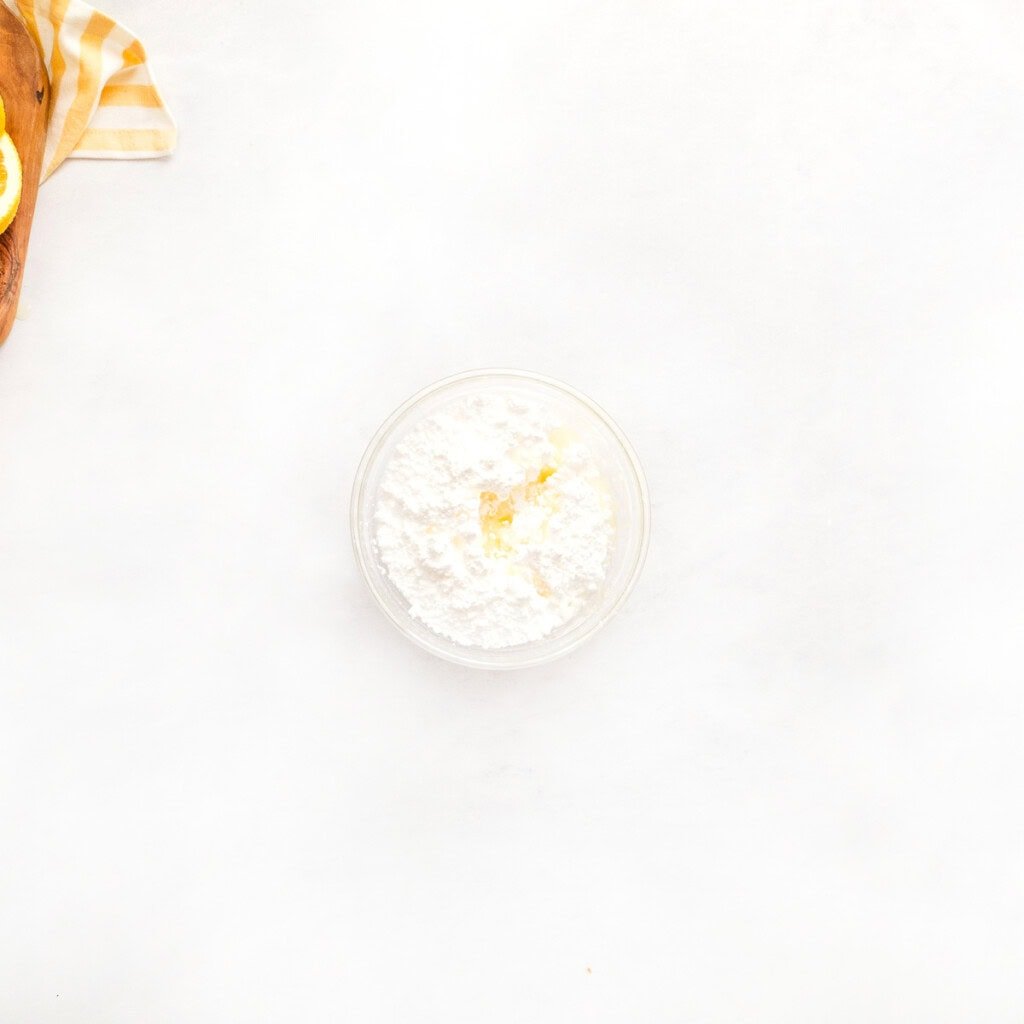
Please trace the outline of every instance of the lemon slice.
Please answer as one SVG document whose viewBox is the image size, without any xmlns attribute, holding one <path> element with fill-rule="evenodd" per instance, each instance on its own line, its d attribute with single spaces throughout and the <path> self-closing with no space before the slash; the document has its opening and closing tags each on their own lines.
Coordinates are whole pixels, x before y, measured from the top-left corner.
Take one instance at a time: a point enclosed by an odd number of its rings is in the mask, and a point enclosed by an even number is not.
<svg viewBox="0 0 1024 1024">
<path fill-rule="evenodd" d="M 10 136 L 7 133 L 0 135 L 0 233 L 6 230 L 16 215 L 20 201 L 22 188 L 22 170 L 19 155 Z"/>
<path fill-rule="evenodd" d="M 6 132 L 6 114 L 2 96 L 0 96 L 0 136 Z"/>
</svg>

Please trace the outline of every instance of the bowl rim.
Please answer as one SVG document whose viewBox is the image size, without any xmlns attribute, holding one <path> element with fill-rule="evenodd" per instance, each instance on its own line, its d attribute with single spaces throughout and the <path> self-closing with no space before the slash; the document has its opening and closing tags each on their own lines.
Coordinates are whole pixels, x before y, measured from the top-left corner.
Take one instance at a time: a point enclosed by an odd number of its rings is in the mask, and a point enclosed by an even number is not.
<svg viewBox="0 0 1024 1024">
<path fill-rule="evenodd" d="M 399 632 L 422 649 L 449 662 L 469 667 L 494 671 L 507 671 L 541 665 L 571 653 L 597 633 L 621 608 L 632 592 L 643 570 L 649 547 L 651 527 L 651 505 L 646 477 L 638 455 L 626 436 L 609 414 L 594 400 L 561 380 L 532 371 L 514 368 L 499 367 L 467 370 L 441 378 L 415 392 L 390 413 L 372 436 L 357 467 L 351 491 L 349 513 L 350 536 L 356 564 L 376 604 Z M 639 492 L 641 508 L 640 541 L 636 557 L 628 578 L 614 601 L 589 627 L 564 646 L 529 657 L 530 644 L 521 648 L 526 656 L 509 663 L 496 664 L 480 658 L 475 648 L 461 647 L 448 640 L 454 649 L 445 646 L 445 638 L 438 636 L 436 644 L 410 631 L 392 610 L 375 583 L 367 560 L 373 557 L 361 543 L 361 511 L 368 472 L 391 433 L 408 412 L 427 398 L 454 385 L 477 378 L 490 379 L 495 377 L 523 380 L 555 388 L 588 408 L 610 431 L 623 451 L 632 470 Z"/>
</svg>

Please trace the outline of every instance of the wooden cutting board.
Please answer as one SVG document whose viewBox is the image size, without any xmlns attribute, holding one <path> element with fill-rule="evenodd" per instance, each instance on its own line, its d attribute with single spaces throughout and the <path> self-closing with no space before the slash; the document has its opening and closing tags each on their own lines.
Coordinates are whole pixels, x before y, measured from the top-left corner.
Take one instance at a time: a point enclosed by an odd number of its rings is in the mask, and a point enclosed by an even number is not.
<svg viewBox="0 0 1024 1024">
<path fill-rule="evenodd" d="M 11 329 L 17 309 L 42 164 L 49 96 L 47 76 L 35 44 L 22 22 L 0 1 L 0 90 L 6 109 L 7 130 L 20 154 L 23 170 L 22 196 L 15 219 L 0 237 L 0 345 L 5 340 Z"/>
</svg>

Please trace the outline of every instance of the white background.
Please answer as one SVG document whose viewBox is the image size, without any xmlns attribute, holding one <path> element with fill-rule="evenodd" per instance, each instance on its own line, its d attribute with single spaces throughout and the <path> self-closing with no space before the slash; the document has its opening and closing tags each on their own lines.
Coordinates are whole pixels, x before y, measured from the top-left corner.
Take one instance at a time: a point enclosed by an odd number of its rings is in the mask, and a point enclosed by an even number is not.
<svg viewBox="0 0 1024 1024">
<path fill-rule="evenodd" d="M 6 1024 L 220 1024 L 260 1022 L 1018 1022 L 1024 1012 L 1023 376 L 1024 14 L 1011 0 L 691 3 L 647 2 L 226 3 L 112 0 L 106 8 L 140 34 L 181 131 L 179 152 L 161 163 L 69 162 L 41 189 L 24 295 L 30 311 L 0 353 L 0 1019 Z M 584 650 L 544 669 L 499 677 L 442 664 L 401 639 L 372 604 L 349 554 L 347 492 L 364 445 L 383 417 L 412 391 L 448 373 L 497 363 L 559 376 L 603 403 L 632 438 L 648 470 L 656 526 L 646 572 L 623 613 Z"/>
</svg>

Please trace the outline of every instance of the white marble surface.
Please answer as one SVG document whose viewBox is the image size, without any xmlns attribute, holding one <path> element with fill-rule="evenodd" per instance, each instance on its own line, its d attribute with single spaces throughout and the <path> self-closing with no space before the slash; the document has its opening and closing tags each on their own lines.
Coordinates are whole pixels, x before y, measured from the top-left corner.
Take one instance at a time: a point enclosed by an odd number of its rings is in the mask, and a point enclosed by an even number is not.
<svg viewBox="0 0 1024 1024">
<path fill-rule="evenodd" d="M 25 294 L 30 309 L 0 356 L 0 1020 L 17 1024 L 227 1024 L 231 1022 L 909 1022 L 1020 1021 L 1024 946 L 1022 382 L 1024 239 L 1024 18 L 1015 2 L 470 3 L 301 5 L 110 2 L 144 40 L 182 131 L 179 154 L 159 164 L 67 164 L 41 191 Z M 439 375 L 485 364 L 519 365 L 563 378 L 603 402 L 631 436 L 648 468 L 656 524 L 647 571 L 623 614 L 585 650 L 543 670 L 489 677 L 433 660 L 393 633 L 358 580 L 347 539 L 347 488 L 367 438 L 396 402 Z"/>
</svg>

